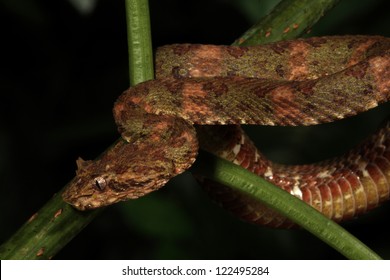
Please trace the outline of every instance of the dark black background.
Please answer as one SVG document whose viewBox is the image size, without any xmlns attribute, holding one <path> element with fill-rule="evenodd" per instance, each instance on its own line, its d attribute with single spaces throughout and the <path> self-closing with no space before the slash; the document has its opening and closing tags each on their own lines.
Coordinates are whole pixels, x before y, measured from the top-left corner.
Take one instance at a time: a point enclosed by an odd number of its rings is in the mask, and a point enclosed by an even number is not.
<svg viewBox="0 0 390 280">
<path fill-rule="evenodd" d="M 93 159 L 118 137 L 111 113 L 113 103 L 119 94 L 128 87 L 128 69 L 124 1 L 99 0 L 91 13 L 82 13 L 67 1 L 19 0 L 0 0 L 1 39 L 0 66 L 0 226 L 0 242 L 5 241 L 38 209 L 74 176 L 76 158 Z M 339 254 L 308 233 L 302 230 L 275 230 L 254 226 L 240 221 L 211 201 L 188 173 L 176 178 L 161 190 L 138 200 L 119 204 L 108 208 L 55 257 L 63 259 L 324 259 L 343 258 Z M 230 44 L 247 29 L 273 5 L 275 1 L 256 1 L 210 0 L 206 1 L 152 0 L 150 4 L 153 42 L 154 47 L 170 43 L 190 42 L 199 43 Z M 368 135 L 389 114 L 389 104 L 359 117 L 329 125 L 301 129 L 291 128 L 246 128 L 270 157 L 281 162 L 310 162 L 339 154 Z M 356 34 L 373 34 L 389 36 L 388 0 L 358 1 L 343 1 L 314 27 L 309 35 Z M 390 233 L 387 224 L 390 207 L 386 204 L 361 218 L 344 224 L 347 229 L 385 258 L 390 258 Z"/>
</svg>

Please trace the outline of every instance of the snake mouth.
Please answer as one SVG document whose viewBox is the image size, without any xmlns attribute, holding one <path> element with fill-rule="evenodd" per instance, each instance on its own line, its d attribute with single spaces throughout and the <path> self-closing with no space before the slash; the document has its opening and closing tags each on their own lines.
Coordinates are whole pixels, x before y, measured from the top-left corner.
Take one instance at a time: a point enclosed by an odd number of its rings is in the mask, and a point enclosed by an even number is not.
<svg viewBox="0 0 390 280">
<path fill-rule="evenodd" d="M 65 198 L 64 200 L 71 205 L 77 209 L 81 211 L 90 210 L 92 210 L 106 205 L 108 203 L 104 203 L 102 200 L 94 198 L 95 197 L 88 195 L 84 195 L 86 196 L 81 196 L 71 200 L 72 201 L 67 201 Z"/>
<path fill-rule="evenodd" d="M 82 211 L 91 210 L 92 210 L 110 205 L 127 199 L 125 195 L 119 193 L 115 193 L 115 195 L 110 195 L 108 199 L 106 195 L 102 194 L 100 195 L 95 193 L 90 195 L 88 194 L 80 195 L 76 197 L 67 197 L 63 196 L 64 201 L 71 205 L 78 210 Z"/>
</svg>

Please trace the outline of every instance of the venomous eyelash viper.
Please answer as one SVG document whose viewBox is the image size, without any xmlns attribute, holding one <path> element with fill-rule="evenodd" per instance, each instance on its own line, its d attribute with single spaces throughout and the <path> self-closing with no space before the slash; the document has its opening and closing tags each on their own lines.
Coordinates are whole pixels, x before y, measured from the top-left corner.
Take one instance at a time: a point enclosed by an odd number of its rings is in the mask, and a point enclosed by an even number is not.
<svg viewBox="0 0 390 280">
<path fill-rule="evenodd" d="M 94 209 L 121 201 L 140 197 L 163 186 L 168 180 L 189 168 L 195 160 L 199 147 L 244 167 L 268 180 L 311 205 L 328 217 L 340 221 L 359 215 L 389 199 L 390 193 L 390 123 L 386 124 L 372 137 L 342 157 L 310 165 L 286 166 L 269 162 L 256 148 L 238 125 L 247 124 L 286 126 L 309 125 L 330 122 L 364 112 L 390 99 L 390 39 L 378 36 L 334 36 L 284 41 L 252 47 L 241 47 L 185 44 L 165 46 L 158 49 L 156 56 L 156 79 L 142 83 L 125 91 L 117 100 L 114 107 L 114 116 L 122 137 L 106 154 L 94 161 L 77 160 L 77 174 L 63 194 L 64 200 L 80 210 Z M 283 217 L 243 194 L 205 180 L 206 188 L 215 199 L 242 218 L 251 222 L 274 227 L 288 227 L 292 224 Z"/>
</svg>

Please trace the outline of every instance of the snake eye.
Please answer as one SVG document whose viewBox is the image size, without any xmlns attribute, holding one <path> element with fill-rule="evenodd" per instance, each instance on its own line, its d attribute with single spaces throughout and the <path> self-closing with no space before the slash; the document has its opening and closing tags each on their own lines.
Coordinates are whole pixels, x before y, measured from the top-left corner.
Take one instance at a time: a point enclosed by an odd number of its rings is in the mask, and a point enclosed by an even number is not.
<svg viewBox="0 0 390 280">
<path fill-rule="evenodd" d="M 97 189 L 101 191 L 102 191 L 106 188 L 107 184 L 107 181 L 102 177 L 97 177 L 94 179 L 94 183 Z"/>
</svg>

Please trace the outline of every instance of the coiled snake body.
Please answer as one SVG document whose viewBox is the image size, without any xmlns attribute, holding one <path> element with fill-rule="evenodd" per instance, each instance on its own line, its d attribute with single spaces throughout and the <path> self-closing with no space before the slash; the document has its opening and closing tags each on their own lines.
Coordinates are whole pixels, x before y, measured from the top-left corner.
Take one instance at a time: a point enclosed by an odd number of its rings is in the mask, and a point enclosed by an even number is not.
<svg viewBox="0 0 390 280">
<path fill-rule="evenodd" d="M 199 144 L 201 148 L 242 166 L 272 182 L 308 203 L 330 218 L 339 221 L 351 218 L 362 213 L 388 199 L 390 195 L 390 123 L 385 124 L 375 135 L 343 157 L 311 165 L 285 166 L 273 163 L 264 158 L 238 125 L 249 124 L 286 126 L 309 125 L 330 122 L 364 112 L 390 99 L 390 39 L 377 36 L 337 36 L 294 40 L 253 47 L 242 47 L 199 45 L 172 45 L 159 48 L 156 57 L 156 80 L 142 83 L 125 91 L 118 99 L 114 107 L 114 116 L 122 137 L 104 156 L 94 161 L 78 160 L 77 175 L 62 195 L 66 201 L 81 210 L 97 208 L 120 201 L 139 197 L 159 188 L 171 178 L 189 168 L 195 160 Z M 290 226 L 289 221 L 250 198 L 227 188 L 205 180 L 206 187 L 214 198 L 243 218 L 252 222 L 272 226 Z"/>
</svg>

